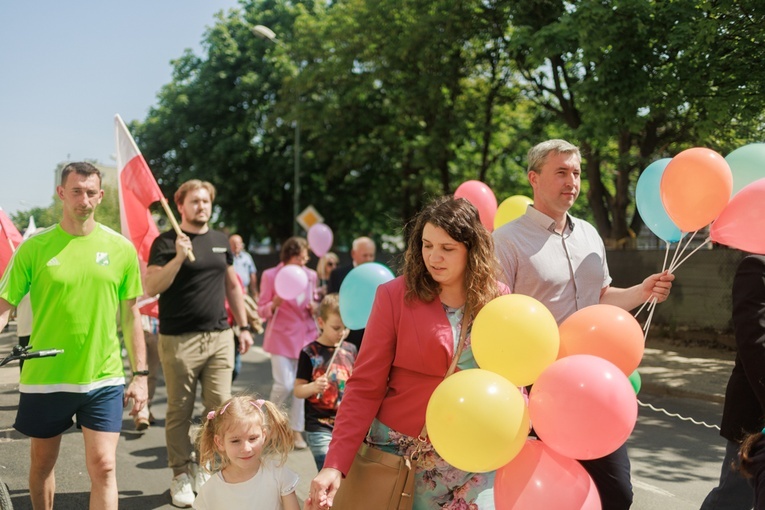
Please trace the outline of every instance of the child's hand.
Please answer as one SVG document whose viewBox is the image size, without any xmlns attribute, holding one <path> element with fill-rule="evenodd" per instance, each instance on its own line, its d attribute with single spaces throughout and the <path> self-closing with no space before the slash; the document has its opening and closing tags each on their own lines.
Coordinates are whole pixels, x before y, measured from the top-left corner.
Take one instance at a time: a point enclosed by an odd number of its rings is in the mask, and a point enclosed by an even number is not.
<svg viewBox="0 0 765 510">
<path fill-rule="evenodd" d="M 314 382 L 318 391 L 316 392 L 317 394 L 322 392 L 327 389 L 328 385 L 329 387 L 329 382 L 326 376 L 327 375 L 323 375 L 314 380 Z"/>
</svg>

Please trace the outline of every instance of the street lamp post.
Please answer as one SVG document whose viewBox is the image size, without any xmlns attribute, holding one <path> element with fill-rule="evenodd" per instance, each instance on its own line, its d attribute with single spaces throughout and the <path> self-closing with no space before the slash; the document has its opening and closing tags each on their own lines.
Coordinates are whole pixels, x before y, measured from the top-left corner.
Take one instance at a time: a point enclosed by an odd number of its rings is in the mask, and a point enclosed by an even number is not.
<svg viewBox="0 0 765 510">
<path fill-rule="evenodd" d="M 300 130 L 299 121 L 296 117 L 294 124 L 295 131 L 294 136 L 294 143 L 293 156 L 294 160 L 293 207 L 293 235 L 297 235 L 298 231 L 298 227 L 297 218 L 300 211 L 300 196 L 301 192 L 300 179 L 300 161 L 301 157 L 300 140 Z M 252 32 L 258 37 L 269 40 L 275 44 L 282 44 L 276 37 L 276 35 L 269 27 L 262 25 L 257 25 L 252 28 Z"/>
</svg>

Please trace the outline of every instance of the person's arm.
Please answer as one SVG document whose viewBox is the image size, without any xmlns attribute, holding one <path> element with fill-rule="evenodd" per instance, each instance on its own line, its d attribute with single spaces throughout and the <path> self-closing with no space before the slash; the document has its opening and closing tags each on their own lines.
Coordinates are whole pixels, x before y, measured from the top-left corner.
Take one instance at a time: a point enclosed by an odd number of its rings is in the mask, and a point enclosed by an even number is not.
<svg viewBox="0 0 765 510">
<path fill-rule="evenodd" d="M 271 319 L 282 302 L 282 298 L 277 295 L 275 291 L 275 271 L 271 270 L 268 270 L 262 274 L 260 293 L 258 301 L 258 313 L 264 321 Z"/>
<path fill-rule="evenodd" d="M 675 275 L 669 273 L 665 272 L 654 274 L 648 277 L 641 283 L 628 288 L 618 288 L 611 286 L 605 287 L 601 292 L 600 303 L 613 305 L 629 311 L 651 299 L 655 298 L 658 304 L 665 301 L 669 295 Z"/>
<path fill-rule="evenodd" d="M 146 294 L 150 296 L 154 296 L 167 290 L 172 284 L 188 254 L 192 249 L 192 244 L 190 238 L 184 234 L 177 236 L 175 243 L 176 251 L 176 255 L 166 264 L 162 266 L 156 265 L 148 265 L 144 280 Z M 160 241 L 160 237 L 155 242 Z"/>
<path fill-rule="evenodd" d="M 300 510 L 299 502 L 295 492 L 291 492 L 290 494 L 285 495 L 281 497 L 283 510 Z"/>
<path fill-rule="evenodd" d="M 765 257 L 746 257 L 740 264 L 735 275 L 732 288 L 733 305 L 732 316 L 738 353 L 738 358 L 741 362 L 748 382 L 761 407 L 765 410 Z"/>
<path fill-rule="evenodd" d="M 296 379 L 295 382 L 293 392 L 295 397 L 305 399 L 322 392 L 330 385 L 325 374 L 310 382 L 304 379 Z"/>
<path fill-rule="evenodd" d="M 244 328 L 248 326 L 247 318 L 242 289 L 239 279 L 233 266 L 228 266 L 226 272 L 226 296 L 235 322 L 240 328 Z M 248 329 L 241 329 L 239 336 L 239 352 L 245 354 L 253 344 L 253 340 L 252 335 Z"/>
<path fill-rule="evenodd" d="M 257 272 L 250 272 L 250 279 L 248 289 L 249 294 L 253 299 L 257 300 L 258 293 L 257 284 Z"/>
<path fill-rule="evenodd" d="M 4 329 L 8 322 L 10 317 L 10 312 L 14 307 L 6 300 L 0 297 L 0 332 Z"/>
<path fill-rule="evenodd" d="M 141 325 L 140 314 L 136 298 L 120 301 L 120 315 L 122 330 L 125 346 L 127 350 L 131 368 L 133 372 L 147 371 L 146 346 Z M 134 375 L 125 393 L 125 404 L 129 399 L 133 399 L 133 406 L 129 414 L 134 417 L 144 406 L 148 399 L 148 378 L 144 375 Z"/>
</svg>

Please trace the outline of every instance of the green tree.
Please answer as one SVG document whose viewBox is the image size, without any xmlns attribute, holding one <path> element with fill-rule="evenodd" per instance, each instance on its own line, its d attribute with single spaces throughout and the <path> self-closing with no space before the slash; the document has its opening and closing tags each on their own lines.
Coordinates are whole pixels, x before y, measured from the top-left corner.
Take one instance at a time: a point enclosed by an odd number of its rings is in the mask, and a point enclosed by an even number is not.
<svg viewBox="0 0 765 510">
<path fill-rule="evenodd" d="M 752 58 L 751 47 L 731 40 L 734 25 L 741 23 L 747 26 L 751 37 L 762 33 L 762 9 L 753 2 L 657 2 L 641 0 L 575 1 L 512 1 L 513 54 L 519 70 L 523 75 L 526 94 L 570 131 L 570 135 L 582 148 L 585 173 L 589 184 L 588 201 L 600 233 L 617 244 L 639 230 L 640 218 L 633 210 L 632 189 L 639 174 L 649 162 L 663 156 L 670 156 L 692 145 L 712 146 L 722 152 L 738 144 L 761 126 L 762 101 L 752 98 L 743 104 L 735 91 L 752 84 L 741 74 Z M 722 46 L 720 35 L 728 41 Z M 732 76 L 731 67 L 739 70 Z"/>
</svg>

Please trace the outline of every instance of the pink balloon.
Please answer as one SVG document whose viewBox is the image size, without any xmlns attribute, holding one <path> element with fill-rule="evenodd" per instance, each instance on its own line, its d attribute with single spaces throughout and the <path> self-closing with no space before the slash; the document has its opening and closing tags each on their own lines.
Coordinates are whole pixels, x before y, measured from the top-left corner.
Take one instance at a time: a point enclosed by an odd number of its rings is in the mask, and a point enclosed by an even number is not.
<svg viewBox="0 0 765 510">
<path fill-rule="evenodd" d="M 547 509 L 566 510 L 600 510 L 599 497 L 597 506 L 586 506 L 590 497 L 590 489 L 593 483 L 589 475 L 579 462 L 556 452 L 542 441 L 529 439 L 516 457 L 496 472 L 494 489 L 495 509 L 500 510 L 532 510 Z"/>
<path fill-rule="evenodd" d="M 596 304 L 578 310 L 566 319 L 559 327 L 560 341 L 558 359 L 575 354 L 591 354 L 607 360 L 615 364 L 628 376 L 636 370 L 642 359 L 644 351 L 644 333 L 641 326 L 630 313 L 621 308 L 606 304 Z"/>
<path fill-rule="evenodd" d="M 557 360 L 542 372 L 532 388 L 529 400 L 529 411 L 533 426 L 540 439 L 557 452 L 567 457 L 584 460 L 600 458 L 616 450 L 627 440 L 635 425 L 637 417 L 637 401 L 635 393 L 626 375 L 612 363 L 596 356 L 580 354 Z"/>
<path fill-rule="evenodd" d="M 710 237 L 714 242 L 752 253 L 765 254 L 765 223 L 762 219 L 765 215 L 765 179 L 760 179 L 745 186 L 733 197 L 717 219 L 712 224 L 710 230 Z"/>
<path fill-rule="evenodd" d="M 331 247 L 333 242 L 333 232 L 328 226 L 322 223 L 316 223 L 310 227 L 307 233 L 307 240 L 310 248 L 316 256 L 321 257 L 327 253 Z"/>
<path fill-rule="evenodd" d="M 475 180 L 470 180 L 461 184 L 456 190 L 454 194 L 454 198 L 463 198 L 467 200 L 477 208 L 481 222 L 490 232 L 494 230 L 494 220 L 497 210 L 497 201 L 493 192 L 485 183 Z"/>
<path fill-rule="evenodd" d="M 302 293 L 306 292 L 308 288 L 308 277 L 303 267 L 293 264 L 287 264 L 280 269 L 275 277 L 274 284 L 277 295 L 286 300 L 295 299 Z"/>
<path fill-rule="evenodd" d="M 594 482 L 590 477 L 590 484 L 587 498 L 581 507 L 581 510 L 602 510 L 602 505 L 597 488 Z"/>
</svg>

